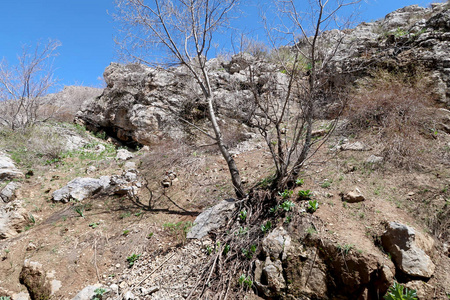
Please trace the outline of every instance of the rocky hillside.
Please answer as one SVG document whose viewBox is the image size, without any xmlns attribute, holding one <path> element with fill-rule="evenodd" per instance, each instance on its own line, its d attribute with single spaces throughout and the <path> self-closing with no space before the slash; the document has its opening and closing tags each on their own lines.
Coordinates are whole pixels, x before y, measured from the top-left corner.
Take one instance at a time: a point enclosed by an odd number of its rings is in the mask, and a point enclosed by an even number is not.
<svg viewBox="0 0 450 300">
<path fill-rule="evenodd" d="M 279 191 L 270 190 L 275 168 L 264 138 L 248 119 L 253 93 L 262 95 L 279 90 L 289 77 L 267 54 L 253 55 L 242 52 L 229 61 L 213 59 L 207 62 L 216 101 L 216 107 L 227 145 L 239 168 L 248 195 L 242 200 L 235 200 L 225 162 L 215 146 L 199 132 L 208 130 L 207 107 L 197 86 L 184 68 L 155 69 L 140 65 L 111 64 L 105 71 L 106 88 L 102 91 L 70 87 L 57 97 L 62 109 L 68 104 L 67 117 L 72 118 L 76 106 L 75 124 L 48 122 L 17 132 L 0 127 L 0 296 L 16 299 L 382 299 L 385 294 L 407 288 L 418 299 L 448 299 L 450 295 L 450 59 L 450 10 L 447 4 L 434 4 L 429 8 L 411 6 L 398 10 L 373 23 L 364 23 L 351 30 L 326 32 L 321 36 L 322 54 L 325 58 L 330 45 L 340 46 L 329 66 L 330 87 L 347 89 L 349 102 L 337 121 L 334 101 L 326 99 L 319 104 L 312 132 L 313 139 L 323 144 L 303 167 L 294 187 Z M 285 127 L 284 136 L 289 140 L 290 129 Z"/>
</svg>

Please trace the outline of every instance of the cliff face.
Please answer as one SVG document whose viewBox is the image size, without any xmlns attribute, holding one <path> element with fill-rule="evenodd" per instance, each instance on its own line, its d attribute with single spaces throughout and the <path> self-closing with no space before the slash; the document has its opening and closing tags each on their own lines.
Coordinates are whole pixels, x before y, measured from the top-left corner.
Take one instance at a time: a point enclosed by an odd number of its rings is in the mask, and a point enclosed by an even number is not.
<svg viewBox="0 0 450 300">
<path fill-rule="evenodd" d="M 408 6 L 388 14 L 384 19 L 369 23 L 362 23 L 352 30 L 342 32 L 337 30 L 326 32 L 323 37 L 325 41 L 341 41 L 332 65 L 336 73 L 354 79 L 365 75 L 375 68 L 384 68 L 389 70 L 412 71 L 420 67 L 429 72 L 434 82 L 439 101 L 448 107 L 450 102 L 450 4 L 436 3 L 429 8 L 423 8 L 416 5 Z"/>
<path fill-rule="evenodd" d="M 434 84 L 437 97 L 443 106 L 450 107 L 450 13 L 449 4 L 432 4 L 431 8 L 423 8 L 416 5 L 409 6 L 390 13 L 383 19 L 370 23 L 362 23 L 353 29 L 344 31 L 334 30 L 324 32 L 321 38 L 322 45 L 321 50 L 324 57 L 331 51 L 337 50 L 328 66 L 336 84 L 348 83 L 367 75 L 376 68 L 414 72 L 419 69 L 425 71 Z M 206 105 L 199 89 L 184 67 L 165 69 L 156 69 L 137 64 L 123 65 L 113 63 L 103 72 L 107 85 L 102 95 L 85 103 L 77 115 L 77 122 L 84 123 L 90 130 L 103 131 L 129 145 L 150 144 L 156 143 L 166 136 L 177 139 L 188 136 L 188 127 L 181 119 L 200 124 L 206 119 Z M 208 69 L 215 96 L 219 116 L 228 123 L 237 122 L 243 118 L 252 94 L 249 88 L 249 64 L 261 75 L 253 80 L 264 89 L 278 88 L 273 83 L 283 84 L 287 77 L 272 64 L 266 60 L 243 53 L 233 57 L 229 63 L 215 59 L 208 61 Z M 270 72 L 271 81 L 265 80 Z"/>
</svg>

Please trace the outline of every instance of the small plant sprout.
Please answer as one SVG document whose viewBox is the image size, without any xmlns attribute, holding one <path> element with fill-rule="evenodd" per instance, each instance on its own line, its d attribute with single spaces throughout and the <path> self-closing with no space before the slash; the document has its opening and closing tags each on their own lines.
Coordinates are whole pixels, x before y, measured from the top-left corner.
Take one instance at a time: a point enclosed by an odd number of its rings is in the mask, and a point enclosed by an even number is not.
<svg viewBox="0 0 450 300">
<path fill-rule="evenodd" d="M 311 199 L 312 195 L 311 191 L 309 189 L 307 190 L 301 190 L 298 192 L 298 196 L 300 200 L 307 200 Z"/>
<path fill-rule="evenodd" d="M 318 209 L 319 205 L 318 201 L 316 200 L 309 200 L 308 203 L 307 211 L 311 213 L 313 213 Z"/>
<path fill-rule="evenodd" d="M 280 208 L 287 212 L 288 212 L 296 205 L 291 201 L 288 200 L 284 202 L 280 205 Z"/>
<path fill-rule="evenodd" d="M 328 180 L 324 180 L 326 181 L 322 182 L 320 186 L 323 188 L 329 188 L 331 186 L 331 182 Z"/>
<path fill-rule="evenodd" d="M 296 182 L 295 182 L 297 186 L 302 186 L 304 183 L 304 179 L 301 179 L 300 178 L 296 179 Z"/>
<path fill-rule="evenodd" d="M 286 190 L 288 189 L 284 190 L 283 192 L 279 192 L 277 193 L 281 196 L 283 200 L 286 199 L 290 198 L 292 196 L 293 192 L 292 190 Z"/>
<path fill-rule="evenodd" d="M 94 290 L 94 296 L 90 299 L 95 300 L 101 300 L 103 299 L 103 295 L 108 291 L 104 288 L 98 288 Z"/>
<path fill-rule="evenodd" d="M 268 232 L 271 228 L 272 227 L 272 223 L 269 221 L 268 220 L 265 224 L 261 225 L 261 230 L 262 230 L 264 234 Z"/>
<path fill-rule="evenodd" d="M 385 300 L 417 300 L 417 292 L 414 290 L 410 290 L 402 285 L 398 284 L 398 282 L 394 281 L 393 285 L 389 288 L 387 293 L 384 297 Z"/>
<path fill-rule="evenodd" d="M 225 245 L 222 252 L 222 253 L 225 257 L 230 250 L 231 250 L 231 246 L 229 244 L 225 244 Z"/>
<path fill-rule="evenodd" d="M 90 227 L 94 229 L 99 226 L 97 225 L 100 225 L 100 222 L 93 222 L 95 223 L 90 223 L 89 226 Z"/>
<path fill-rule="evenodd" d="M 83 205 L 78 205 L 80 206 L 76 206 L 75 205 L 74 210 L 79 216 L 84 218 L 84 216 L 85 206 Z"/>
<path fill-rule="evenodd" d="M 239 278 L 239 283 L 241 286 L 245 286 L 249 288 L 251 288 L 253 284 L 253 282 L 250 276 L 245 276 L 243 273 Z"/>
<path fill-rule="evenodd" d="M 289 224 L 291 222 L 292 218 L 291 216 L 286 216 L 285 221 L 284 219 L 284 223 Z"/>
<path fill-rule="evenodd" d="M 256 253 L 257 246 L 253 244 L 254 245 L 251 245 L 249 249 L 242 249 L 242 253 L 246 258 L 251 259 L 253 257 L 254 253 Z"/>
<path fill-rule="evenodd" d="M 247 217 L 247 211 L 245 210 L 241 210 L 239 213 L 239 217 L 241 221 L 245 222 Z"/>
<path fill-rule="evenodd" d="M 128 263 L 130 268 L 134 265 L 134 263 L 138 260 L 141 255 L 142 254 L 132 254 L 132 255 L 127 257 L 126 259 Z"/>
<path fill-rule="evenodd" d="M 34 217 L 33 214 L 30 213 L 29 216 L 29 220 L 33 225 L 37 222 L 36 221 Z"/>
<path fill-rule="evenodd" d="M 127 236 L 130 232 L 131 231 L 127 229 L 125 230 L 124 230 L 122 234 L 125 236 Z"/>
</svg>

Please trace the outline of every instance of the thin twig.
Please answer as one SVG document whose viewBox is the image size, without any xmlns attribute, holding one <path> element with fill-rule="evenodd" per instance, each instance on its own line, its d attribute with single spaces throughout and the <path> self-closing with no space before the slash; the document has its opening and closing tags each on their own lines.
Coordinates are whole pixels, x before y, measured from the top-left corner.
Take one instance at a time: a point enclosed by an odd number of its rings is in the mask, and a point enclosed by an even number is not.
<svg viewBox="0 0 450 300">
<path fill-rule="evenodd" d="M 100 282 L 100 278 L 98 269 L 97 264 L 97 258 L 96 260 L 97 254 L 96 256 L 97 252 L 97 239 L 95 239 L 94 244 L 94 265 L 96 270 L 96 274 L 97 276 L 98 282 Z"/>
<path fill-rule="evenodd" d="M 171 256 L 167 258 L 167 259 L 151 272 L 141 281 L 137 284 L 138 287 L 153 274 L 160 268 L 176 254 L 176 252 L 173 252 Z"/>
</svg>

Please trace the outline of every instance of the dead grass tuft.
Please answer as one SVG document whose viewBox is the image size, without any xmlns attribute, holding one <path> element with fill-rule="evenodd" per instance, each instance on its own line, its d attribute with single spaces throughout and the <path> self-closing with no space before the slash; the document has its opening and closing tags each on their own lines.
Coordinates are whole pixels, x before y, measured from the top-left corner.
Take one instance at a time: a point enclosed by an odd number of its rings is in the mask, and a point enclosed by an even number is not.
<svg viewBox="0 0 450 300">
<path fill-rule="evenodd" d="M 370 77 L 360 81 L 354 91 L 354 97 L 345 113 L 350 122 L 350 132 L 355 133 L 361 131 L 371 131 L 377 138 L 383 147 L 382 153 L 385 158 L 396 166 L 408 169 L 416 165 L 418 156 L 423 157 L 426 152 L 426 140 L 435 135 L 435 125 L 433 121 L 433 110 L 434 97 L 430 90 L 430 82 L 426 78 L 424 73 L 418 72 L 413 76 L 400 73 L 391 73 L 382 69 L 372 73 Z"/>
</svg>

